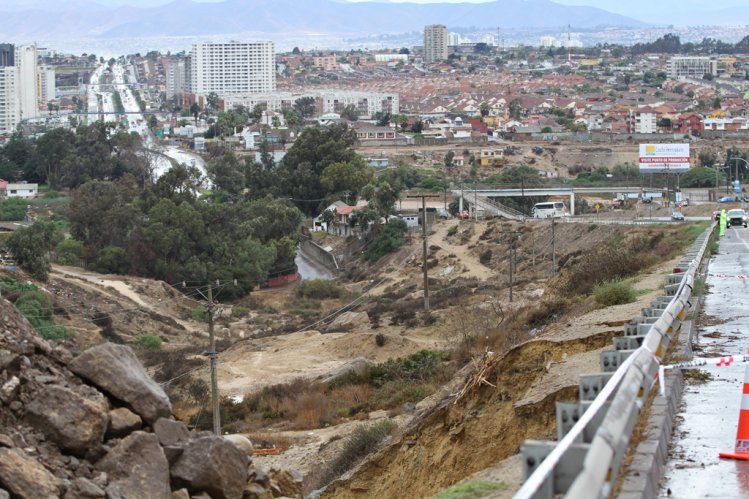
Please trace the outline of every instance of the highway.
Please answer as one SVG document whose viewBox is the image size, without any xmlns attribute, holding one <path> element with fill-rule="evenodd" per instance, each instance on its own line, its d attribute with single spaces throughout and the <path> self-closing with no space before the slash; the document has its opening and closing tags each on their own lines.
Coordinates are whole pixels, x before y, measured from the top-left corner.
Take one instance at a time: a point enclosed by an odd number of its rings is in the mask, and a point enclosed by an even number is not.
<svg viewBox="0 0 749 499">
<path fill-rule="evenodd" d="M 660 497 L 687 498 L 749 498 L 749 461 L 719 459 L 718 452 L 733 451 L 734 447 L 745 369 L 744 364 L 727 367 L 702 368 L 701 372 L 710 374 L 713 378 L 704 384 L 688 384 L 685 390 L 683 401 L 678 414 L 665 475 L 661 483 Z M 748 304 L 749 282 L 742 276 L 749 276 L 749 228 L 727 229 L 726 234 L 720 242 L 720 252 L 711 260 L 706 281 L 709 290 L 706 295 L 702 312 L 710 325 L 700 328 L 695 344 L 695 356 L 710 357 L 746 353 L 749 346 L 749 310 Z"/>
<path fill-rule="evenodd" d="M 121 64 L 117 63 L 112 66 L 113 86 L 119 93 L 127 118 L 128 126 L 131 133 L 136 133 L 142 138 L 145 148 L 154 152 L 152 170 L 156 179 L 171 168 L 172 164 L 170 159 L 199 168 L 205 175 L 205 164 L 201 157 L 174 146 L 164 147 L 157 143 L 151 132 L 129 85 L 125 84 L 125 74 L 129 71 L 128 81 L 135 81 L 129 66 L 125 67 Z M 98 82 L 100 77 L 107 70 L 108 64 L 102 64 L 92 74 L 88 91 L 89 112 L 94 111 L 98 112 L 111 113 L 115 111 L 110 92 L 103 92 L 99 90 Z M 100 110 L 98 103 L 100 98 L 103 104 Z"/>
</svg>

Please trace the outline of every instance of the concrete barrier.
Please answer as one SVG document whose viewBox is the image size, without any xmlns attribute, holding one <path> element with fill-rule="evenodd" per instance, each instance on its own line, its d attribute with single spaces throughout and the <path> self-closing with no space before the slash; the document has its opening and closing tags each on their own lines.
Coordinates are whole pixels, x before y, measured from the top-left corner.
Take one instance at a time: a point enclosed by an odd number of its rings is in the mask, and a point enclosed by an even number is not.
<svg viewBox="0 0 749 499">
<path fill-rule="evenodd" d="M 624 336 L 614 341 L 614 350 L 601 352 L 601 373 L 580 376 L 580 401 L 578 407 L 569 404 L 557 404 L 557 422 L 561 424 L 559 444 L 528 441 L 521 447 L 524 457 L 526 480 L 515 498 L 553 498 L 561 495 L 572 498 L 609 497 L 618 478 L 621 464 L 628 449 L 633 428 L 657 379 L 658 368 L 674 333 L 679 330 L 690 306 L 691 291 L 696 273 L 716 224 L 714 223 L 698 239 L 687 253 L 690 263 L 683 266 L 679 282 L 672 278 L 664 287 L 665 296 L 657 297 L 643 314 L 624 326 Z M 671 428 L 671 415 L 676 408 L 680 391 L 680 376 L 669 377 L 672 391 L 665 399 L 657 395 L 651 411 L 655 417 L 653 428 L 649 426 L 646 440 L 638 444 L 631 467 L 636 473 L 623 479 L 627 497 L 657 497 L 661 469 Z M 568 422 L 572 419 L 578 419 L 571 427 Z"/>
<path fill-rule="evenodd" d="M 330 270 L 337 273 L 340 269 L 336 258 L 333 254 L 310 239 L 308 238 L 303 238 L 300 242 L 300 247 L 305 254 Z"/>
</svg>

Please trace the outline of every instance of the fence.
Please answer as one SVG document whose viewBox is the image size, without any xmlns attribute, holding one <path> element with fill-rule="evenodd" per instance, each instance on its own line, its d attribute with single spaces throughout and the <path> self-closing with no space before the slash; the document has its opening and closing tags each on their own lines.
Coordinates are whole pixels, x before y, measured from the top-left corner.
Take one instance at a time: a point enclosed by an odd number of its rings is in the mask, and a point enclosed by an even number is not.
<svg viewBox="0 0 749 499">
<path fill-rule="evenodd" d="M 602 352 L 600 362 L 603 373 L 580 376 L 580 402 L 557 403 L 557 430 L 559 442 L 526 441 L 522 447 L 525 474 L 527 479 L 516 495 L 515 499 L 550 499 L 560 495 L 572 498 L 609 497 L 619 474 L 619 469 L 628 447 L 630 438 L 639 413 L 655 383 L 660 361 L 665 353 L 672 334 L 680 328 L 691 295 L 695 274 L 707 248 L 710 237 L 716 226 L 714 222 L 696 241 L 668 278 L 664 296 L 659 297 L 639 316 L 624 327 L 624 337 L 614 338 L 614 350 Z"/>
</svg>

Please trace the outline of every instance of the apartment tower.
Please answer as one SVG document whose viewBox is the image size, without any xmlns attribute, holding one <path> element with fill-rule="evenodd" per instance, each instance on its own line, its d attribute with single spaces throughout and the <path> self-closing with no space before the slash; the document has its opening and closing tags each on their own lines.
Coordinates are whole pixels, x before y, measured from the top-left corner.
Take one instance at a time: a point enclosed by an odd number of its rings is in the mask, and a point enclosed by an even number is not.
<svg viewBox="0 0 749 499">
<path fill-rule="evenodd" d="M 275 61 L 274 43 L 269 41 L 259 42 L 239 42 L 194 44 L 192 48 L 190 74 L 190 89 L 193 94 L 206 95 L 214 91 L 220 97 L 233 94 L 271 93 L 276 90 Z"/>
<path fill-rule="evenodd" d="M 11 44 L 0 44 L 0 135 L 4 135 L 12 133 L 20 121 L 20 113 L 17 82 L 18 82 L 18 70 L 15 65 L 15 47 Z"/>
<path fill-rule="evenodd" d="M 440 62 L 448 58 L 448 32 L 446 26 L 442 25 L 429 25 L 424 28 L 424 61 L 428 63 Z"/>
</svg>

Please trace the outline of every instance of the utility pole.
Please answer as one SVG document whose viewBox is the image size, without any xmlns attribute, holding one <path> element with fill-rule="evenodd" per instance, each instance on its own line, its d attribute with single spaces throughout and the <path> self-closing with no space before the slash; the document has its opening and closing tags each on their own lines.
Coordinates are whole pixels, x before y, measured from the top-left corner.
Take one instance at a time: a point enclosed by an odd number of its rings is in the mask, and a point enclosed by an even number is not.
<svg viewBox="0 0 749 499">
<path fill-rule="evenodd" d="M 556 265 L 555 244 L 555 218 L 557 217 L 552 216 L 552 239 L 551 243 L 552 247 L 552 274 L 557 272 L 556 271 L 557 267 Z"/>
<path fill-rule="evenodd" d="M 221 434 L 220 411 L 218 393 L 217 370 L 217 357 L 215 345 L 214 328 L 214 307 L 212 289 L 212 285 L 209 283 L 207 294 L 208 308 L 209 356 L 210 360 L 211 382 L 211 393 L 213 413 L 213 430 L 215 435 L 220 436 Z"/>
<path fill-rule="evenodd" d="M 430 307 L 429 302 L 428 279 L 427 254 L 427 221 L 425 200 L 427 197 L 432 198 L 438 198 L 440 194 L 407 194 L 406 198 L 421 198 L 422 202 L 422 229 L 423 251 L 423 268 L 424 290 L 424 308 L 427 312 Z"/>
<path fill-rule="evenodd" d="M 523 233 L 520 231 L 500 231 L 501 234 L 507 233 L 512 234 L 512 257 L 509 264 L 509 302 L 513 301 L 514 272 L 516 271 L 516 257 L 517 241 L 520 236 L 518 235 Z"/>
</svg>

